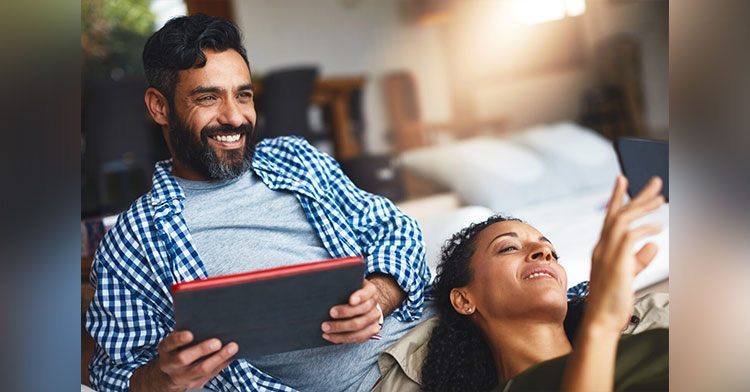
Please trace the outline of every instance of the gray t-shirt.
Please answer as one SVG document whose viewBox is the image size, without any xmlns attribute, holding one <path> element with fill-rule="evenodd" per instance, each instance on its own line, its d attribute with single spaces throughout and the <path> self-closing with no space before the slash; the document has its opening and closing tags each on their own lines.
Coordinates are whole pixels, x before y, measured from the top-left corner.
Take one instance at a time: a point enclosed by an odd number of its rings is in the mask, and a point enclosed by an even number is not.
<svg viewBox="0 0 750 392">
<path fill-rule="evenodd" d="M 306 216 L 301 205 L 293 193 L 286 191 L 272 191 L 253 172 L 249 171 L 235 179 L 219 181 L 190 181 L 177 178 L 185 194 L 183 216 L 189 228 L 195 246 L 209 276 L 216 276 L 323 260 L 331 258 Z"/>
<path fill-rule="evenodd" d="M 193 239 L 193 243 L 210 277 L 327 259 L 331 257 L 307 218 L 296 196 L 292 192 L 271 190 L 253 172 L 249 171 L 238 178 L 225 181 L 207 181 L 199 182 L 177 179 L 186 195 L 183 214 Z M 344 344 L 271 355 L 249 359 L 250 363 L 299 391 L 368 391 L 380 377 L 376 361 L 379 353 L 402 336 L 421 320 L 408 323 L 400 322 L 392 317 L 386 317 L 380 340 L 373 340 L 360 344 Z M 432 309 L 427 309 L 423 320 L 430 317 Z"/>
</svg>

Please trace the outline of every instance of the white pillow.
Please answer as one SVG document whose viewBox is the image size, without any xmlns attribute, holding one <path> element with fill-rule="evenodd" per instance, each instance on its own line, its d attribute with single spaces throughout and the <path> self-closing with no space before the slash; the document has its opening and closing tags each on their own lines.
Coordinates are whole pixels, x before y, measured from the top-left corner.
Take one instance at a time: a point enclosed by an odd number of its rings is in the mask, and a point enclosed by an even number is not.
<svg viewBox="0 0 750 392">
<path fill-rule="evenodd" d="M 456 192 L 465 204 L 485 206 L 496 212 L 503 212 L 525 205 L 570 194 L 572 189 L 554 173 L 548 170 L 548 166 L 538 153 L 518 143 L 503 139 L 490 137 L 477 137 L 471 139 L 404 152 L 401 156 L 402 166 L 425 178 L 436 182 Z"/>
<path fill-rule="evenodd" d="M 571 122 L 561 122 L 556 124 L 535 126 L 514 134 L 509 138 L 537 151 L 547 165 L 554 171 L 560 180 L 565 182 L 570 189 L 579 190 L 613 186 L 615 178 L 620 172 L 619 164 L 612 142 L 594 131 Z"/>
</svg>

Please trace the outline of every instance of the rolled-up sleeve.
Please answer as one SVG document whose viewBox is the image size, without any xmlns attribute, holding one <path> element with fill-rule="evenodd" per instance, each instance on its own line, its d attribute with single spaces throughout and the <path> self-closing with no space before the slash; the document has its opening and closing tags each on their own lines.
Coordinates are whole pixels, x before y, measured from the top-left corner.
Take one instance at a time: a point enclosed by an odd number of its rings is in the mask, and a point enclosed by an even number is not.
<svg viewBox="0 0 750 392">
<path fill-rule="evenodd" d="M 367 274 L 378 272 L 393 276 L 398 284 L 407 293 L 407 298 L 393 313 L 400 321 L 411 321 L 421 316 L 424 303 L 425 286 L 430 280 L 430 273 L 425 261 L 425 247 L 421 231 L 416 221 L 405 214 L 387 198 L 371 194 L 356 187 L 342 171 L 338 163 L 329 156 L 310 147 L 312 153 L 316 153 L 330 178 L 331 191 L 335 196 L 339 205 L 346 216 L 362 251 L 367 257 Z"/>
<path fill-rule="evenodd" d="M 149 300 L 157 292 L 139 270 L 144 265 L 136 245 L 120 227 L 115 226 L 107 235 L 98 249 L 92 266 L 91 281 L 96 291 L 86 314 L 86 328 L 96 343 L 94 355 L 89 365 L 90 381 L 94 389 L 105 391 L 129 391 L 129 380 L 134 370 L 147 363 L 157 355 L 156 346 L 169 332 L 173 327 L 161 315 L 165 310 L 157 308 L 160 301 Z"/>
</svg>

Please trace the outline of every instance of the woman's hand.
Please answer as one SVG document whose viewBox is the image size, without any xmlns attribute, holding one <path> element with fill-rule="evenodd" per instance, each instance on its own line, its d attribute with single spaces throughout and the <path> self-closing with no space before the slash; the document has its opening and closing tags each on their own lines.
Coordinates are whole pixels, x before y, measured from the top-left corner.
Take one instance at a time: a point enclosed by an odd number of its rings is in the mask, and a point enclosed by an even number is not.
<svg viewBox="0 0 750 392">
<path fill-rule="evenodd" d="M 631 202 L 623 206 L 623 201 L 627 186 L 627 180 L 622 176 L 618 176 L 605 219 L 600 239 L 593 252 L 592 264 L 586 313 L 584 317 L 584 324 L 619 332 L 626 326 L 631 315 L 634 302 L 634 293 L 632 289 L 633 278 L 652 261 L 657 252 L 657 245 L 651 242 L 647 243 L 636 252 L 632 251 L 636 242 L 644 237 L 659 233 L 663 228 L 658 224 L 647 224 L 634 228 L 630 227 L 632 222 L 659 208 L 664 202 L 664 197 L 660 194 L 662 179 L 654 177 Z"/>
<path fill-rule="evenodd" d="M 646 236 L 655 234 L 661 231 L 661 225 L 649 224 L 630 229 L 632 222 L 658 208 L 664 203 L 664 198 L 660 194 L 662 183 L 661 179 L 655 178 L 628 204 L 623 206 L 624 195 L 627 187 L 627 180 L 622 176 L 618 176 L 616 184 L 605 219 L 600 239 L 593 252 L 589 292 L 585 312 L 574 347 L 561 383 L 561 391 L 613 391 L 617 344 L 622 330 L 627 324 L 633 308 L 634 296 L 632 285 L 634 277 L 652 261 L 657 251 L 657 246 L 653 243 L 648 243 L 634 253 L 635 242 Z"/>
</svg>

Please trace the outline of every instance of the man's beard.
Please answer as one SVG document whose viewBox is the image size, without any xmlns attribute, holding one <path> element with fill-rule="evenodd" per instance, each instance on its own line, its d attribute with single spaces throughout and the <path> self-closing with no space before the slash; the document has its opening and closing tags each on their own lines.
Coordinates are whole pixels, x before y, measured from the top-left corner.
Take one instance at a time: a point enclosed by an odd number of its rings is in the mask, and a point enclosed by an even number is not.
<svg viewBox="0 0 750 392">
<path fill-rule="evenodd" d="M 206 178 L 219 180 L 236 178 L 249 169 L 253 160 L 255 142 L 253 125 L 250 123 L 235 127 L 227 124 L 215 127 L 204 127 L 201 131 L 199 140 L 195 135 L 193 131 L 175 116 L 171 116 L 169 136 L 171 144 L 177 159 L 189 168 Z M 209 145 L 208 138 L 218 134 L 236 134 L 245 135 L 245 143 L 243 147 L 232 150 L 222 150 L 219 154 Z"/>
</svg>

